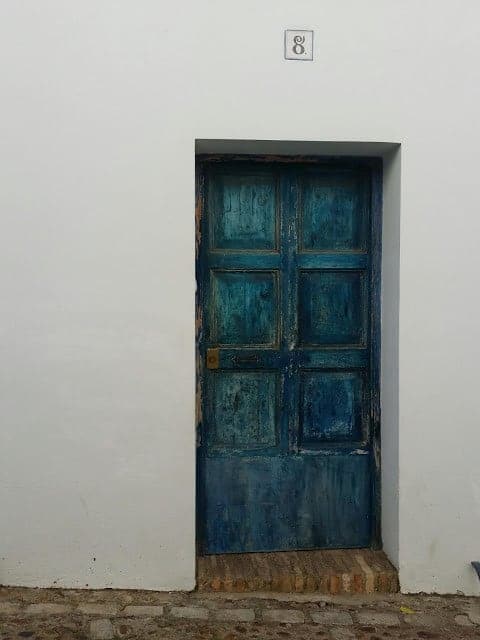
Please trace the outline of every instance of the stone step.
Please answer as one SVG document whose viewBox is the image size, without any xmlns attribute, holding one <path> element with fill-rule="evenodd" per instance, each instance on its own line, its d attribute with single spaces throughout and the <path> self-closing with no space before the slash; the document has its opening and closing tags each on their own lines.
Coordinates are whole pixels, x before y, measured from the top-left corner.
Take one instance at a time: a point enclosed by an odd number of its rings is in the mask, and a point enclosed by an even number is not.
<svg viewBox="0 0 480 640">
<path fill-rule="evenodd" d="M 197 560 L 197 591 L 237 592 L 260 591 L 308 593 L 317 592 L 324 594 L 348 594 L 393 593 L 398 591 L 398 578 L 397 571 L 389 561 L 384 552 L 367 549 L 350 549 L 346 550 L 322 550 L 287 552 L 231 554 L 200 556 Z"/>
</svg>

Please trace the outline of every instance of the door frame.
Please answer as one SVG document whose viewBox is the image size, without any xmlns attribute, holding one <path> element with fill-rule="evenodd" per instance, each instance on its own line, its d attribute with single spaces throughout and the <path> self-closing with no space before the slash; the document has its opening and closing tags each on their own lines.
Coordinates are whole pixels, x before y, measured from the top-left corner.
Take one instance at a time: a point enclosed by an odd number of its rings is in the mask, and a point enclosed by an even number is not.
<svg viewBox="0 0 480 640">
<path fill-rule="evenodd" d="M 372 157 L 280 155 L 224 154 L 197 154 L 195 160 L 195 272 L 196 282 L 195 305 L 195 333 L 196 375 L 195 422 L 196 452 L 200 444 L 201 432 L 205 362 L 201 356 L 199 347 L 203 334 L 204 318 L 202 304 L 202 285 L 204 273 L 204 266 L 202 258 L 202 240 L 203 226 L 206 221 L 205 165 L 215 163 L 240 162 L 279 164 L 300 164 L 325 165 L 342 168 L 348 167 L 369 168 L 371 177 L 371 214 L 370 218 L 371 252 L 370 286 L 371 290 L 370 319 L 370 366 L 371 378 L 370 423 L 372 450 L 372 492 L 371 549 L 382 549 L 381 526 L 381 414 L 380 391 L 381 331 L 381 277 L 382 241 L 383 175 L 383 159 L 379 157 Z M 196 455 L 196 554 L 201 555 L 203 536 L 202 524 L 199 516 L 203 503 L 199 473 L 198 455 Z"/>
</svg>

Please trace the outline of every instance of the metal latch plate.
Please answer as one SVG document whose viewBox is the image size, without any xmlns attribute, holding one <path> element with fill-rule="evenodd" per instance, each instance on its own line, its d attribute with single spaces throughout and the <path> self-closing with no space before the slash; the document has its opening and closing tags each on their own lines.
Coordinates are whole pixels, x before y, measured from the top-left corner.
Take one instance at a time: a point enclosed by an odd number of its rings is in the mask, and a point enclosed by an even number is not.
<svg viewBox="0 0 480 640">
<path fill-rule="evenodd" d="M 218 369 L 219 367 L 219 349 L 217 348 L 208 348 L 207 351 L 206 361 L 208 370 L 209 369 Z"/>
</svg>

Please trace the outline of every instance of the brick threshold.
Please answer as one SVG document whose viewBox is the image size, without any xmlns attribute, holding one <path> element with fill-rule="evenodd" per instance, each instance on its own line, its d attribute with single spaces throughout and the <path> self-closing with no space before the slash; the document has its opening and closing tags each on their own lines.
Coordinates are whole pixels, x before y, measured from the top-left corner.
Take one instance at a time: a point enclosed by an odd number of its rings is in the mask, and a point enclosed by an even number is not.
<svg viewBox="0 0 480 640">
<path fill-rule="evenodd" d="M 243 592 L 252 591 L 308 593 L 315 592 L 332 595 L 341 594 L 357 594 L 394 593 L 398 592 L 398 573 L 383 551 L 367 549 L 343 549 L 341 550 L 319 550 L 260 553 L 230 554 L 199 556 L 197 560 L 197 589 L 201 592 Z"/>
</svg>

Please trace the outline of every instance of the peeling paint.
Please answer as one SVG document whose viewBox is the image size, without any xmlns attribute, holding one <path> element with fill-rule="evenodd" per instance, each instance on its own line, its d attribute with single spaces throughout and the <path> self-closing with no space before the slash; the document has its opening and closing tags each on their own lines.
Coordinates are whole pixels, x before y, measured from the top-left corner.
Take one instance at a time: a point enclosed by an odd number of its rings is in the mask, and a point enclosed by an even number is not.
<svg viewBox="0 0 480 640">
<path fill-rule="evenodd" d="M 376 401 L 374 351 L 371 331 L 380 309 L 374 307 L 371 232 L 371 164 L 358 161 L 335 162 L 280 158 L 254 159 L 214 156 L 203 165 L 208 181 L 208 213 L 203 198 L 197 196 L 197 338 L 197 420 L 201 434 L 198 463 L 200 541 L 207 553 L 369 546 L 378 536 L 376 490 L 372 491 L 379 463 Z M 205 359 L 212 350 L 219 355 L 215 369 L 205 368 Z"/>
</svg>

